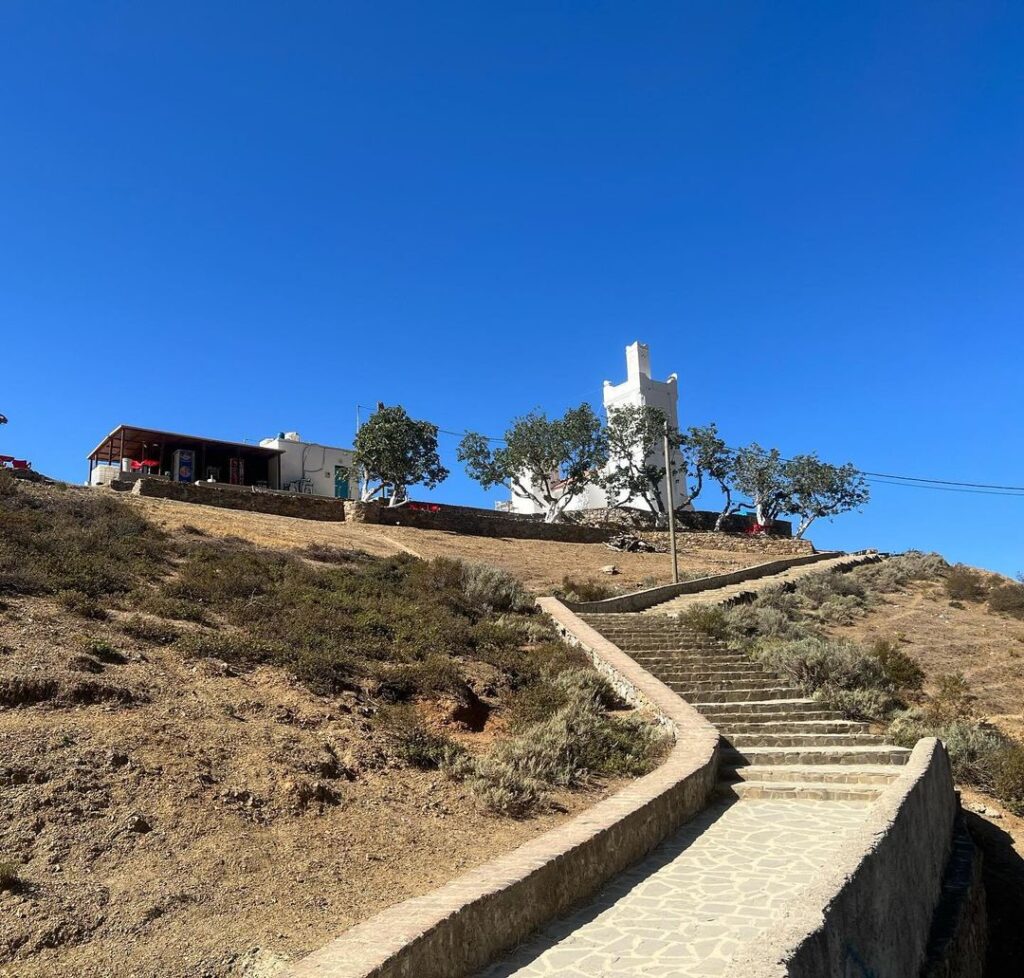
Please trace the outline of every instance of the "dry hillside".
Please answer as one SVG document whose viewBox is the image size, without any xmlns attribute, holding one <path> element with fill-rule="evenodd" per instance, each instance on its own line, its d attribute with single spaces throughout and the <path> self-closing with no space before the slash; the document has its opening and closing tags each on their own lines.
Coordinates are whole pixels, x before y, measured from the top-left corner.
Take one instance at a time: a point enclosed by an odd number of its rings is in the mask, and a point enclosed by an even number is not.
<svg viewBox="0 0 1024 978">
<path fill-rule="evenodd" d="M 657 762 L 657 734 L 645 719 L 625 709 L 582 658 L 555 641 L 519 584 L 507 574 L 412 558 L 397 541 L 415 532 L 339 526 L 124 499 L 86 489 L 0 484 L 0 975 L 10 978 L 133 976 L 140 978 L 264 978 L 383 906 L 426 891 L 548 829 Z M 474 541 L 458 550 L 446 534 L 416 534 L 419 553 L 492 557 L 507 566 L 515 562 L 504 541 Z M 557 560 L 541 546 L 533 564 L 534 584 L 556 573 Z"/>
</svg>

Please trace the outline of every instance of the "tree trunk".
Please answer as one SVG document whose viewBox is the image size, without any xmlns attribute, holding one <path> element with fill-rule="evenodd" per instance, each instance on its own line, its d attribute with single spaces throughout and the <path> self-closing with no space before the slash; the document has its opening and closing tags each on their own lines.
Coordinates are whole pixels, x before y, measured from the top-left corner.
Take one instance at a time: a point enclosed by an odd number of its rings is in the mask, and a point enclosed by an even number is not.
<svg viewBox="0 0 1024 978">
<path fill-rule="evenodd" d="M 805 516 L 801 520 L 798 526 L 798 530 L 795 536 L 796 539 L 803 539 L 803 535 L 815 519 L 814 515 L 809 517 Z"/>
</svg>

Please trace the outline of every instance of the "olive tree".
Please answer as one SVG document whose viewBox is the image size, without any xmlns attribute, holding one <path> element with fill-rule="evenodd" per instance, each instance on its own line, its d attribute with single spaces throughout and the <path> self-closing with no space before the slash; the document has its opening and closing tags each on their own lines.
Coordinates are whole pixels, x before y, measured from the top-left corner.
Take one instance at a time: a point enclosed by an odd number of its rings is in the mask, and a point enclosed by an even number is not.
<svg viewBox="0 0 1024 978">
<path fill-rule="evenodd" d="M 543 508 L 546 522 L 560 522 L 568 505 L 596 480 L 608 457 L 607 440 L 600 421 L 589 405 L 585 403 L 568 411 L 560 418 L 550 419 L 542 412 L 533 412 L 515 420 L 502 439 L 503 445 L 495 446 L 483 435 L 472 432 L 466 434 L 458 447 L 458 459 L 465 464 L 467 473 L 485 489 L 506 484 L 515 496 L 535 502 Z"/>
<path fill-rule="evenodd" d="M 420 483 L 430 490 L 445 480 L 450 472 L 441 464 L 437 447 L 438 426 L 425 421 L 412 419 L 402 406 L 381 406 L 357 432 L 354 447 L 354 466 L 362 469 L 365 475 L 365 486 L 362 496 L 363 501 L 369 501 L 383 493 L 390 496 L 389 506 L 400 505 L 408 500 L 408 487 Z"/>
<path fill-rule="evenodd" d="M 725 518 L 737 509 L 738 503 L 733 502 L 732 496 L 735 455 L 718 433 L 716 424 L 710 423 L 706 426 L 691 426 L 683 438 L 684 449 L 694 481 L 689 497 L 691 503 L 702 491 L 706 478 L 716 483 L 723 494 L 723 504 L 715 524 L 715 531 L 720 530 Z"/>
<path fill-rule="evenodd" d="M 637 499 L 643 500 L 651 511 L 660 516 L 668 514 L 664 493 L 666 470 L 663 458 L 658 465 L 656 460 L 664 443 L 667 429 L 667 418 L 661 410 L 648 405 L 627 405 L 609 410 L 606 433 L 609 462 L 599 480 L 612 506 L 625 506 Z M 670 452 L 681 448 L 682 440 L 677 431 L 668 430 Z"/>
<path fill-rule="evenodd" d="M 755 508 L 757 521 L 761 526 L 769 526 L 784 510 L 789 496 L 788 483 L 781 454 L 777 449 L 766 450 L 755 442 L 735 452 L 732 470 L 733 485 L 739 491 L 749 496 Z"/>
<path fill-rule="evenodd" d="M 839 466 L 820 460 L 814 453 L 797 456 L 783 464 L 782 469 L 786 484 L 787 498 L 782 511 L 800 517 L 796 537 L 801 538 L 811 524 L 818 518 L 830 518 L 865 505 L 870 497 L 870 491 L 864 478 L 850 462 Z"/>
</svg>

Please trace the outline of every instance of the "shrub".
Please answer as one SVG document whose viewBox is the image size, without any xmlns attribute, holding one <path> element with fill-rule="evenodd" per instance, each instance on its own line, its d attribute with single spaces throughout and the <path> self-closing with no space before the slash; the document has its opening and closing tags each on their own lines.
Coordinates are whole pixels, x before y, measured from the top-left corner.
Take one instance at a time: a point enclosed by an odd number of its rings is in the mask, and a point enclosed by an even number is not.
<svg viewBox="0 0 1024 978">
<path fill-rule="evenodd" d="M 593 580 L 580 581 L 567 575 L 563 577 L 561 590 L 563 597 L 567 600 L 577 602 L 584 602 L 604 600 L 614 596 L 616 591 L 610 586 L 602 582 Z"/>
<path fill-rule="evenodd" d="M 809 692 L 828 686 L 840 689 L 872 689 L 889 691 L 891 686 L 880 663 L 863 647 L 851 642 L 816 638 L 804 638 L 793 641 L 766 643 L 755 650 L 755 656 L 769 668 L 779 673 L 787 675 Z"/>
<path fill-rule="evenodd" d="M 945 578 L 945 587 L 948 595 L 951 599 L 963 601 L 980 601 L 984 599 L 986 591 L 984 578 L 978 571 L 963 564 L 958 564 L 949 569 Z"/>
<path fill-rule="evenodd" d="M 140 579 L 150 578 L 165 565 L 166 537 L 122 500 L 78 487 L 16 485 L 0 494 L 0 520 L 4 529 L 0 537 L 0 593 L 51 594 L 73 590 L 96 598 L 130 591 Z"/>
<path fill-rule="evenodd" d="M 200 604 L 184 599 L 171 597 L 160 593 L 145 592 L 135 597 L 134 606 L 139 610 L 160 618 L 204 624 L 207 619 L 203 608 Z"/>
<path fill-rule="evenodd" d="M 828 624 L 841 625 L 848 625 L 856 621 L 864 606 L 864 601 L 852 595 L 836 595 L 830 597 L 819 606 L 817 614 L 821 621 Z"/>
<path fill-rule="evenodd" d="M 60 590 L 56 596 L 58 603 L 67 610 L 84 618 L 95 620 L 105 620 L 108 616 L 107 611 L 95 597 L 78 590 Z"/>
<path fill-rule="evenodd" d="M 997 769 L 1008 740 L 996 730 L 963 719 L 937 724 L 927 714 L 917 710 L 910 710 L 898 715 L 889 727 L 889 735 L 894 742 L 903 746 L 912 746 L 922 737 L 934 736 L 942 740 L 949 754 L 954 778 L 957 782 L 991 792 L 994 788 Z"/>
<path fill-rule="evenodd" d="M 775 607 L 763 607 L 756 600 L 754 603 L 731 606 L 725 610 L 725 620 L 727 635 L 739 639 L 752 639 L 756 638 L 773 639 L 795 638 L 802 637 L 806 631 L 803 627 L 789 618 L 783 611 Z"/>
<path fill-rule="evenodd" d="M 13 892 L 20 888 L 22 884 L 18 867 L 15 863 L 6 861 L 0 861 L 0 891 L 8 891 Z M 5 474 L 0 470 L 0 476 Z"/>
<path fill-rule="evenodd" d="M 363 552 L 322 543 L 311 543 L 298 552 L 308 559 L 329 564 L 344 565 L 366 559 L 367 555 Z"/>
<path fill-rule="evenodd" d="M 1018 743 L 1012 743 L 1005 746 L 996 768 L 994 779 L 994 793 L 1012 811 L 1018 815 L 1024 815 L 1024 746 Z"/>
<path fill-rule="evenodd" d="M 904 554 L 888 558 L 880 562 L 863 566 L 851 571 L 848 576 L 854 577 L 863 584 L 868 592 L 886 593 L 896 591 L 917 580 L 936 580 L 944 577 L 949 569 L 948 563 L 938 554 L 909 551 Z"/>
<path fill-rule="evenodd" d="M 814 695 L 826 708 L 841 712 L 847 719 L 864 720 L 874 720 L 883 719 L 901 704 L 890 694 L 884 691 L 875 689 L 845 689 L 830 685 L 825 685 L 817 690 Z"/>
<path fill-rule="evenodd" d="M 377 674 L 378 681 L 377 694 L 387 702 L 403 702 L 419 695 L 433 695 L 459 692 L 465 685 L 461 669 L 454 661 L 444 656 L 429 656 L 421 661 L 384 667 Z"/>
<path fill-rule="evenodd" d="M 147 618 L 140 615 L 133 615 L 120 623 L 120 627 L 123 632 L 133 638 L 140 640 L 162 645 L 171 644 L 180 638 L 181 632 L 173 626 L 163 621 Z"/>
<path fill-rule="evenodd" d="M 462 564 L 461 586 L 464 593 L 474 607 L 481 610 L 500 612 L 521 612 L 533 609 L 534 599 L 517 578 L 502 569 L 484 564 Z"/>
<path fill-rule="evenodd" d="M 1024 585 L 1007 582 L 996 586 L 989 592 L 988 603 L 991 610 L 996 612 L 1008 614 L 1016 618 L 1024 618 Z"/>
<path fill-rule="evenodd" d="M 679 621 L 684 625 L 694 630 L 715 638 L 724 638 L 728 633 L 726 610 L 719 606 L 706 604 L 693 604 L 679 615 Z"/>
<path fill-rule="evenodd" d="M 877 660 L 890 684 L 896 689 L 908 691 L 918 691 L 923 687 L 924 672 L 916 662 L 899 648 L 895 641 L 884 639 L 877 639 L 871 649 L 871 653 Z"/>
<path fill-rule="evenodd" d="M 929 699 L 925 707 L 929 721 L 936 724 L 948 724 L 969 718 L 972 714 L 974 697 L 966 679 L 960 672 L 951 674 L 940 674 L 935 677 L 936 691 Z"/>
<path fill-rule="evenodd" d="M 455 756 L 462 752 L 452 739 L 435 733 L 427 728 L 415 707 L 407 704 L 399 704 L 382 709 L 377 716 L 377 722 L 400 759 L 411 766 L 426 769 L 438 768 L 445 763 L 451 764 Z"/>
</svg>

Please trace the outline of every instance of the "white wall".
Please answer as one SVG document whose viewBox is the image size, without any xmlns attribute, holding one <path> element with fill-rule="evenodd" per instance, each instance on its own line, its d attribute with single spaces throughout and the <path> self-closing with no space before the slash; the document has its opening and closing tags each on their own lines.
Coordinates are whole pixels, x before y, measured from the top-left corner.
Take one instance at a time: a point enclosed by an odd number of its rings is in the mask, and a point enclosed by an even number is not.
<svg viewBox="0 0 1024 978">
<path fill-rule="evenodd" d="M 279 438 L 261 439 L 260 446 L 278 449 L 285 453 L 280 456 L 280 489 L 287 489 L 291 483 L 304 478 L 310 481 L 314 496 L 335 497 L 335 465 L 342 465 L 352 470 L 353 450 Z M 348 499 L 358 499 L 358 488 L 355 470 L 349 473 Z"/>
</svg>

